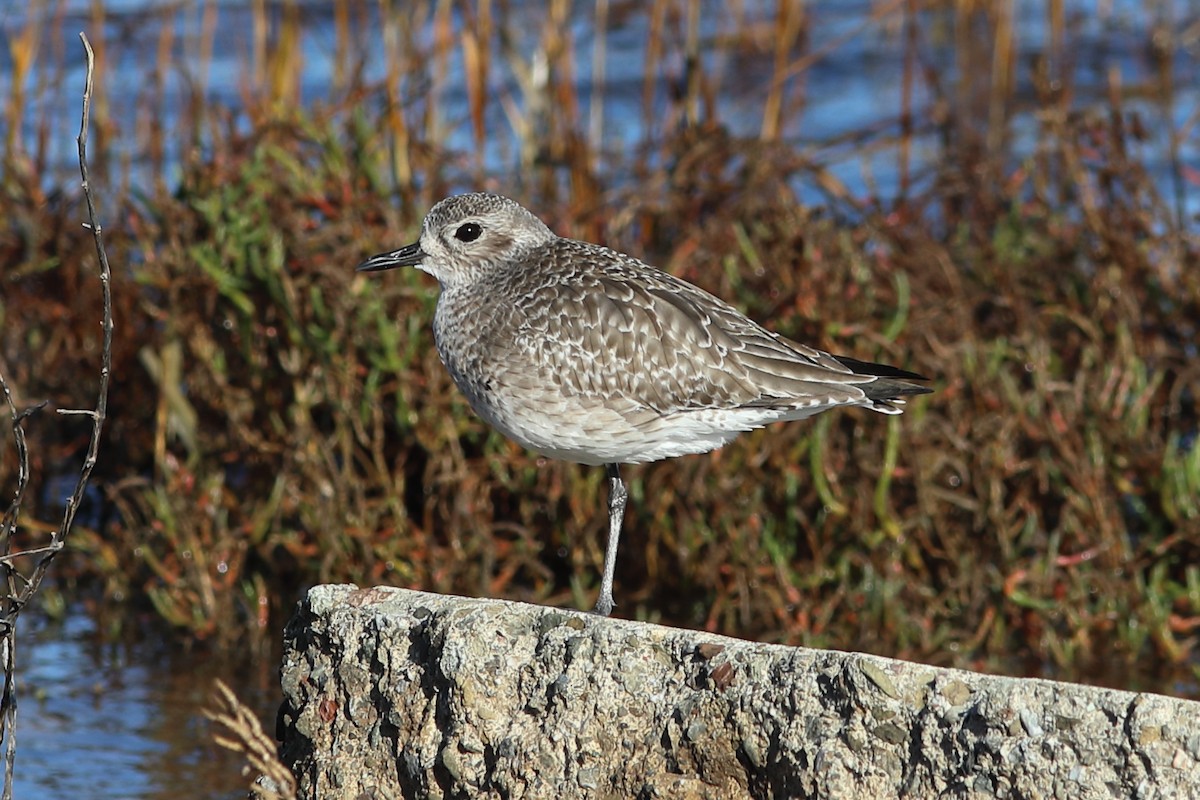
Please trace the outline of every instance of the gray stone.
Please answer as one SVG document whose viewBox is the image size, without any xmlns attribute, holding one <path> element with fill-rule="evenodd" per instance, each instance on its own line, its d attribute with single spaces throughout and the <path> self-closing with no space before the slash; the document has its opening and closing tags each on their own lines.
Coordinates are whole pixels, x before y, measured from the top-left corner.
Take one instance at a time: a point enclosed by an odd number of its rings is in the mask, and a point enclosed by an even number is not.
<svg viewBox="0 0 1200 800">
<path fill-rule="evenodd" d="M 940 797 L 1200 798 L 1200 702 L 1048 681 L 990 676 L 869 656 L 753 643 L 702 633 L 517 603 L 441 596 L 396 589 L 322 586 L 313 589 L 288 627 L 282 678 L 285 700 L 280 716 L 284 763 L 295 771 L 303 798 L 430 797 L 539 798 Z"/>
</svg>

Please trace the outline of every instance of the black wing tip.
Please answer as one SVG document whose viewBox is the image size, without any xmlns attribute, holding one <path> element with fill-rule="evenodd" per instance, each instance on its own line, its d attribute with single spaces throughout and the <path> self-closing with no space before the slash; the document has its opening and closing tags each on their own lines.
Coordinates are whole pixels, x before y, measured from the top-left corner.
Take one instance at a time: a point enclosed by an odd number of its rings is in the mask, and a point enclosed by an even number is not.
<svg viewBox="0 0 1200 800">
<path fill-rule="evenodd" d="M 885 364 L 863 361 L 846 356 L 834 355 L 833 358 L 852 372 L 860 375 L 907 380 L 930 381 L 928 377 L 903 369 Z M 934 390 L 920 386 L 913 386 L 904 394 L 920 394 L 929 393 Z"/>
</svg>

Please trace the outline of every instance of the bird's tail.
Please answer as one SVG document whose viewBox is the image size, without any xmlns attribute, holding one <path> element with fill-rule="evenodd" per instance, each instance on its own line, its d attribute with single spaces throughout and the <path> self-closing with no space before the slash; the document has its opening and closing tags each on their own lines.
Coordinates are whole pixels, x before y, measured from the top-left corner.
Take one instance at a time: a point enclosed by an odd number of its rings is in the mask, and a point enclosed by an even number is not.
<svg viewBox="0 0 1200 800">
<path fill-rule="evenodd" d="M 874 376 L 880 378 L 861 387 L 867 398 L 873 402 L 872 409 L 884 414 L 901 414 L 905 396 L 931 393 L 933 389 L 910 381 L 926 381 L 930 379 L 919 374 L 888 365 L 863 361 L 845 356 L 833 356 L 837 361 L 856 374 Z"/>
</svg>

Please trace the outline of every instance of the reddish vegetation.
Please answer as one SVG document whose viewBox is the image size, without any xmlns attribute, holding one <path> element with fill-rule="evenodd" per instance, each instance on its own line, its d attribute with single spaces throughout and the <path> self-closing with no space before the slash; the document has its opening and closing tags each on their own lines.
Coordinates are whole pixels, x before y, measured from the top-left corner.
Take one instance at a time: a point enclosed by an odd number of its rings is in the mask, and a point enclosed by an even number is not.
<svg viewBox="0 0 1200 800">
<path fill-rule="evenodd" d="M 318 581 L 350 580 L 590 608 L 604 546 L 603 471 L 544 461 L 493 434 L 466 408 L 431 347 L 432 280 L 415 272 L 367 282 L 352 271 L 363 255 L 410 239 L 424 210 L 452 187 L 501 188 L 544 216 L 556 230 L 636 253 L 726 298 L 782 333 L 838 353 L 895 364 L 935 378 L 936 394 L 915 400 L 900 419 L 846 411 L 750 434 L 716 453 L 626 470 L 632 496 L 617 579 L 618 613 L 759 639 L 865 651 L 1012 674 L 1040 674 L 1193 694 L 1200 614 L 1200 411 L 1196 365 L 1200 300 L 1200 243 L 1177 198 L 1162 198 L 1147 172 L 1143 120 L 1115 85 L 1106 101 L 1081 114 L 1071 104 L 1071 73 L 1033 75 L 1037 146 L 1028 159 L 1013 156 L 1014 94 L 991 72 L 1016 69 L 993 58 L 953 87 L 922 71 L 919 41 L 909 66 L 939 102 L 919 126 L 906 103 L 895 137 L 864 133 L 862 148 L 886 149 L 907 166 L 915 127 L 936 132 L 945 150 L 890 203 L 853 196 L 798 145 L 770 136 L 741 139 L 705 110 L 717 77 L 681 74 L 683 90 L 642 154 L 601 161 L 592 148 L 569 77 L 574 51 L 546 34 L 551 102 L 522 185 L 470 174 L 428 134 L 437 98 L 409 103 L 395 85 L 349 87 L 344 106 L 295 113 L 285 87 L 256 83 L 247 135 L 221 123 L 226 111 L 199 107 L 206 147 L 188 150 L 178 188 L 151 187 L 105 201 L 118 310 L 110 422 L 96 475 L 106 500 L 98 528 L 78 530 L 57 572 L 61 586 L 92 585 L 99 610 L 150 609 L 183 636 L 244 649 L 246 632 L 275 636 L 299 589 Z M 96 366 L 98 292 L 74 194 L 45 197 L 32 169 L 10 153 L 2 180 L 3 323 L 0 365 L 25 402 L 86 403 Z M 72 469 L 83 435 L 44 415 L 30 424 L 35 486 Z M 737 46 L 783 56 L 782 71 L 807 53 L 795 20 L 778 19 L 773 42 L 751 29 Z M 494 41 L 493 20 L 470 19 L 452 46 Z M 775 132 L 800 105 L 785 95 L 768 105 L 763 131 Z M 987 51 L 1006 52 L 1003 26 L 955 29 L 960 37 L 995 36 Z M 819 210 L 799 202 L 796 186 L 819 186 L 827 200 Z M 680 55 L 689 41 L 671 39 L 669 14 L 658 52 Z M 430 67 L 415 62 L 396 66 L 409 81 Z M 33 518 L 54 516 L 42 497 Z M 1175 176 L 1194 193 L 1195 174 Z"/>
</svg>

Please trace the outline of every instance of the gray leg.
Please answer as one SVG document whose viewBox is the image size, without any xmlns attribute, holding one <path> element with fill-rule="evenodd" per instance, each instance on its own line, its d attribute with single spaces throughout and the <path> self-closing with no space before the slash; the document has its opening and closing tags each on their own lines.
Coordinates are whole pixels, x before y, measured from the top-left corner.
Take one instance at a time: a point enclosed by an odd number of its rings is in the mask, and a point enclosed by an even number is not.
<svg viewBox="0 0 1200 800">
<path fill-rule="evenodd" d="M 609 616 L 615 604 L 613 600 L 613 584 L 618 543 L 628 494 L 619 473 L 618 464 L 606 464 L 606 470 L 609 480 L 609 531 L 600 592 L 594 611 L 599 615 Z"/>
</svg>

